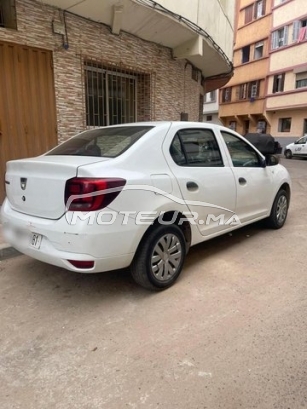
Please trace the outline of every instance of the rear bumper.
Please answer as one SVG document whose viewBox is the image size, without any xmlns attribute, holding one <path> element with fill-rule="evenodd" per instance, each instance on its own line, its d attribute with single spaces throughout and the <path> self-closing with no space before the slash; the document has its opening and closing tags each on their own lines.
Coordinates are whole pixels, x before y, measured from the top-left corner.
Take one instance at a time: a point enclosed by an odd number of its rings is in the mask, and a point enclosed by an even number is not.
<svg viewBox="0 0 307 409">
<path fill-rule="evenodd" d="M 78 225 L 70 225 L 65 217 L 55 220 L 44 219 L 26 215 L 15 211 L 11 207 L 7 198 L 1 208 L 1 218 L 3 226 L 3 233 L 5 240 L 20 252 L 41 261 L 76 272 L 91 273 L 106 271 L 128 267 L 131 263 L 138 245 L 143 233 L 133 222 L 123 225 L 120 216 L 113 225 L 89 225 L 87 220 L 78 220 Z M 79 260 L 94 261 L 94 267 L 89 269 L 80 269 L 73 266 L 68 260 Z M 31 243 L 33 234 L 41 235 L 41 240 L 39 248 L 35 248 Z"/>
</svg>

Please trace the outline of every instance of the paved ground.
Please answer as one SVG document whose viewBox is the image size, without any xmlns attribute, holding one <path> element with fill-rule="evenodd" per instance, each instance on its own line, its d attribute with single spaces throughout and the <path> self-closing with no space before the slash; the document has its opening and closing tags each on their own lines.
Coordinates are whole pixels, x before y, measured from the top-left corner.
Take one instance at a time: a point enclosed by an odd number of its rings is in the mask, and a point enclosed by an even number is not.
<svg viewBox="0 0 307 409">
<path fill-rule="evenodd" d="M 165 292 L 152 294 L 134 285 L 127 271 L 88 276 L 75 274 L 20 256 L 0 262 L 0 383 L 1 409 L 81 409 L 163 408 L 194 409 L 251 409 L 296 409 L 307 407 L 307 295 L 306 257 L 307 221 L 306 202 L 307 180 L 307 161 L 292 160 L 285 162 L 293 177 L 293 197 L 288 222 L 281 231 L 271 231 L 255 225 L 195 247 L 190 252 L 183 274 L 175 286 Z"/>
</svg>

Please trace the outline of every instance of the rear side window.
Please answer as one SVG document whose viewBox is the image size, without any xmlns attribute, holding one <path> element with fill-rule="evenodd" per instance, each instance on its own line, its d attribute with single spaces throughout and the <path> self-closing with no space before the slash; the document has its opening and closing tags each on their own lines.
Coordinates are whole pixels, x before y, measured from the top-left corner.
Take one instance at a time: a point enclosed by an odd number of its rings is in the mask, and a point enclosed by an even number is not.
<svg viewBox="0 0 307 409">
<path fill-rule="evenodd" d="M 170 149 L 170 153 L 175 163 L 180 166 L 207 167 L 214 167 L 223 166 L 223 163 L 219 147 L 214 134 L 212 130 L 208 129 L 187 129 L 178 131 L 172 142 Z"/>
<path fill-rule="evenodd" d="M 150 130 L 154 127 L 151 126 L 123 126 L 119 127 L 101 128 L 86 131 L 72 138 L 53 149 L 46 155 L 69 155 L 84 156 L 109 157 L 113 158 L 120 155 L 135 143 L 139 139 Z"/>
</svg>

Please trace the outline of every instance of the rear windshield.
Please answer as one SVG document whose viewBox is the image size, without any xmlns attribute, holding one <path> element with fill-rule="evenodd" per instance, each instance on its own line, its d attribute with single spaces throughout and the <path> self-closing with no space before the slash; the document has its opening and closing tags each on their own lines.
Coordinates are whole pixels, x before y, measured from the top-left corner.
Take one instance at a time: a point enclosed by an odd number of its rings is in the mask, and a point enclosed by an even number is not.
<svg viewBox="0 0 307 409">
<path fill-rule="evenodd" d="M 124 152 L 153 127 L 151 126 L 120 126 L 122 127 L 102 128 L 89 130 L 75 136 L 50 151 L 47 155 L 70 155 L 85 156 L 106 157 L 110 157 L 112 158 L 117 156 Z"/>
</svg>

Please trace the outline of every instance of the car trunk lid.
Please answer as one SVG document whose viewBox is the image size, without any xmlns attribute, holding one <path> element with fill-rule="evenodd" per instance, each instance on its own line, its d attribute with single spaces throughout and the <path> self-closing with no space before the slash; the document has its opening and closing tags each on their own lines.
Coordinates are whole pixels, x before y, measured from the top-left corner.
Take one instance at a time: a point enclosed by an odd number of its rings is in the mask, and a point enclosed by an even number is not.
<svg viewBox="0 0 307 409">
<path fill-rule="evenodd" d="M 77 176 L 78 168 L 81 166 L 97 162 L 106 161 L 110 158 L 83 157 L 71 156 L 43 156 L 35 158 L 11 161 L 7 163 L 7 169 L 5 179 L 7 197 L 13 209 L 24 214 L 50 219 L 59 219 L 66 211 L 64 196 L 66 181 L 71 178 Z"/>
</svg>

